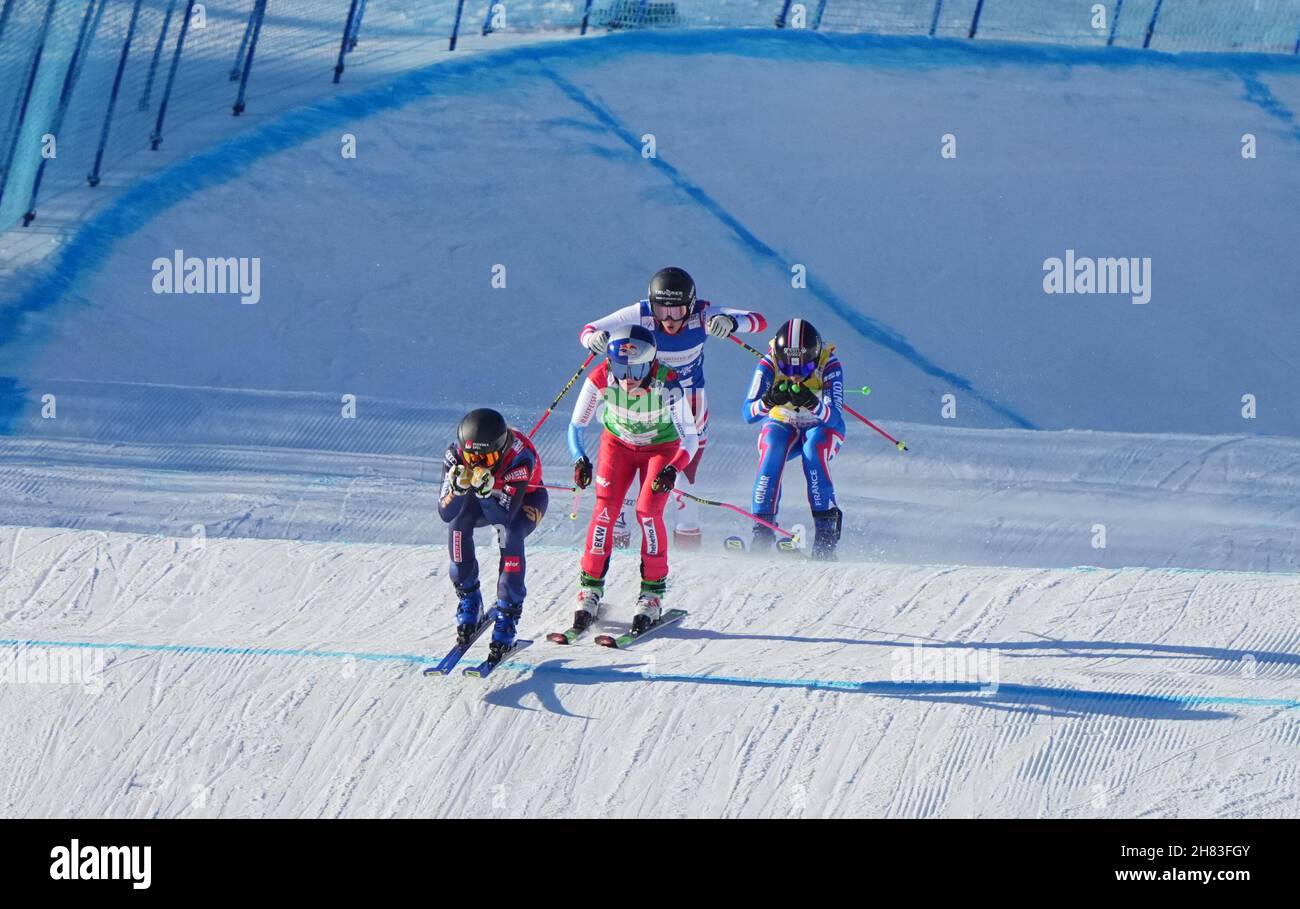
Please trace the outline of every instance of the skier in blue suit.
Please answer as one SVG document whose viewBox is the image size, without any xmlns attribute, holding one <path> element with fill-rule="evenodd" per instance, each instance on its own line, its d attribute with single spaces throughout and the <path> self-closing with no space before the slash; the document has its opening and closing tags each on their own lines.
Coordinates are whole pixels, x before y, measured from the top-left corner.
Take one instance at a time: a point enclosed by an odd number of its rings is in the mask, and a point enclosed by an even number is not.
<svg viewBox="0 0 1300 909">
<path fill-rule="evenodd" d="M 845 432 L 843 370 L 830 345 L 824 344 L 816 329 L 804 319 L 793 319 L 782 326 L 755 371 L 742 416 L 749 423 L 763 422 L 758 441 L 759 463 L 752 498 L 752 513 L 774 524 L 780 503 L 782 472 L 787 461 L 801 458 L 815 529 L 811 554 L 814 559 L 833 560 L 841 531 L 842 514 L 837 505 L 829 466 L 843 444 Z M 755 523 L 752 549 L 759 551 L 769 550 L 775 537 L 772 528 Z"/>
</svg>

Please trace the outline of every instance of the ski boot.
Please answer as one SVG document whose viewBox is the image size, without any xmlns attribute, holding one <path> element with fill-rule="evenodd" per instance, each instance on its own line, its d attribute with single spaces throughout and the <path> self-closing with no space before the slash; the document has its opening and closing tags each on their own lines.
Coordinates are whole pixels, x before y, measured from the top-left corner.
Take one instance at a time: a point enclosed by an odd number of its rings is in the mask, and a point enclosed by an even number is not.
<svg viewBox="0 0 1300 909">
<path fill-rule="evenodd" d="M 641 589 L 636 605 L 636 612 L 634 616 L 631 631 L 632 635 L 639 635 L 647 630 L 660 620 L 662 613 L 662 596 L 666 590 L 666 580 L 654 581 L 642 580 Z"/>
<path fill-rule="evenodd" d="M 479 586 L 476 582 L 471 588 L 457 588 L 459 603 L 457 611 L 457 643 L 463 647 L 467 646 L 474 637 L 484 618 L 483 609 L 483 603 Z"/>
<path fill-rule="evenodd" d="M 756 522 L 753 526 L 753 535 L 749 551 L 756 554 L 770 552 L 775 542 L 775 533 L 772 528 Z M 771 523 L 775 522 L 775 515 L 769 514 L 756 515 Z"/>
<path fill-rule="evenodd" d="M 837 507 L 832 505 L 828 510 L 813 512 L 815 528 L 814 538 L 810 554 L 811 559 L 825 561 L 836 561 L 835 551 L 841 534 L 842 518 L 842 513 Z"/>
<path fill-rule="evenodd" d="M 583 572 L 581 578 L 578 599 L 578 607 L 574 614 L 573 628 L 579 631 L 583 631 L 599 618 L 599 612 L 603 591 L 603 580 L 591 576 Z"/>
<path fill-rule="evenodd" d="M 497 613 L 489 649 L 489 661 L 495 663 L 501 660 L 515 643 L 517 623 L 522 614 L 523 604 L 511 604 L 499 599 L 496 604 Z"/>
</svg>

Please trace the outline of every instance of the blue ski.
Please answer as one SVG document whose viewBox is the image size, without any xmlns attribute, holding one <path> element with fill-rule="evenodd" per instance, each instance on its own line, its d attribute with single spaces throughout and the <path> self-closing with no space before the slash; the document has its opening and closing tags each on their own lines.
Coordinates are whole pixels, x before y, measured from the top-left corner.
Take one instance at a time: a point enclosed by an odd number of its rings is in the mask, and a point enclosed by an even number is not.
<svg viewBox="0 0 1300 909">
<path fill-rule="evenodd" d="M 534 641 L 521 639 L 515 641 L 511 648 L 502 654 L 498 660 L 494 661 L 490 658 L 482 662 L 475 667 L 467 667 L 462 671 L 465 676 L 480 678 L 485 678 L 490 675 L 492 671 L 515 654 L 531 645 Z"/>
<path fill-rule="evenodd" d="M 483 633 L 488 628 L 494 624 L 496 616 L 496 606 L 488 610 L 482 622 L 467 643 L 463 646 L 458 642 L 436 666 L 427 668 L 422 672 L 426 676 L 444 676 L 449 675 L 457 664 Z"/>
</svg>

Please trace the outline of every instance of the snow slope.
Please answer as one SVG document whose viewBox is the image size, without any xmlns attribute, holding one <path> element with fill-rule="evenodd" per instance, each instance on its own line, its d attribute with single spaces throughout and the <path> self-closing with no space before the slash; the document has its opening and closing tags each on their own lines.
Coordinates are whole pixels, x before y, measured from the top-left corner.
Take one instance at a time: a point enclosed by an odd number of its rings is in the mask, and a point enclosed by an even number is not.
<svg viewBox="0 0 1300 909">
<path fill-rule="evenodd" d="M 39 654 L 104 655 L 103 693 L 29 683 L 1 685 L 5 814 L 943 816 L 948 815 L 1297 815 L 1295 642 L 1300 416 L 1287 404 L 1294 385 L 1299 66 L 1274 57 L 1183 56 L 765 32 L 627 34 L 519 47 L 420 67 L 268 119 L 136 183 L 71 226 L 47 261 L 0 280 L 0 387 L 14 390 L 0 410 L 0 637 Z M 451 632 L 442 532 L 432 510 L 438 456 L 464 408 L 493 403 L 527 426 L 583 356 L 575 334 L 585 320 L 638 297 L 651 270 L 670 261 L 691 269 L 707 298 L 812 319 L 836 344 L 859 407 L 910 442 L 905 456 L 856 423 L 834 472 L 847 531 L 840 565 L 719 561 L 712 546 L 738 522 L 707 510 L 708 552 L 675 554 L 671 601 L 692 611 L 684 627 L 627 654 L 537 645 L 486 686 L 417 675 Z M 752 474 L 754 434 L 737 412 L 754 361 L 736 346 L 713 342 L 708 361 L 712 435 L 699 490 L 743 504 Z M 558 496 L 531 554 L 527 634 L 553 630 L 571 610 L 578 526 Z M 261 257 L 262 302 L 151 294 L 150 262 L 179 248 L 192 255 Z M 1152 257 L 1153 298 L 1044 295 L 1042 261 L 1066 253 Z M 894 677 L 915 642 L 962 658 L 939 683 Z M 550 481 L 565 481 L 564 406 L 538 437 Z M 619 558 L 612 586 L 616 622 L 631 595 L 635 558 Z M 782 522 L 809 520 L 791 485 Z M 996 692 L 962 671 L 997 666 Z M 1240 157 L 1242 133 L 1257 135 L 1259 158 Z M 339 157 L 342 134 L 357 136 L 358 158 Z M 939 157 L 943 134 L 957 136 L 958 158 Z M 790 287 L 794 263 L 808 266 L 808 288 Z M 1242 419 L 1242 395 L 1255 395 L 1259 417 Z M 507 288 L 490 287 L 493 265 L 507 266 Z M 42 418 L 42 395 L 55 395 L 57 419 Z M 357 395 L 357 419 L 340 416 L 346 394 Z"/>
<path fill-rule="evenodd" d="M 488 682 L 422 679 L 417 669 L 445 646 L 452 629 L 447 610 L 429 608 L 446 581 L 441 553 L 426 547 L 213 540 L 196 549 L 190 541 L 86 532 L 6 529 L 0 532 L 8 641 L 57 640 L 22 652 L 73 654 L 85 660 L 81 684 L 3 686 L 0 811 L 11 814 L 150 816 L 945 816 L 1295 816 L 1297 799 L 1300 689 L 1293 609 L 1298 576 L 1147 570 L 935 568 L 882 564 L 761 564 L 741 575 L 733 562 L 702 554 L 678 560 L 672 599 L 692 612 L 686 624 L 627 652 L 538 643 Z M 540 635 L 567 614 L 574 554 L 548 548 L 530 555 L 530 603 L 523 629 Z M 635 559 L 619 557 L 611 570 L 611 626 L 624 627 L 635 586 Z M 947 660 L 941 682 L 925 674 L 937 655 Z"/>
</svg>

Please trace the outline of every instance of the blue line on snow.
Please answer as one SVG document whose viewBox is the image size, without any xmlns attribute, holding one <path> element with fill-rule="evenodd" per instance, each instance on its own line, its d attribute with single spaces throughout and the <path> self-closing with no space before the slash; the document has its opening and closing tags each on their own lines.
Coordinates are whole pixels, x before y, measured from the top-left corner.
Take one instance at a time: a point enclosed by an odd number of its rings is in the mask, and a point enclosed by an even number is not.
<svg viewBox="0 0 1300 909">
<path fill-rule="evenodd" d="M 600 667 L 575 667 L 510 661 L 502 665 L 502 669 L 543 674 L 554 674 L 594 680 L 668 682 L 835 691 L 852 691 L 883 696 L 907 696 L 982 692 L 981 684 L 939 684 L 927 682 L 859 681 L 636 672 Z M 350 658 L 367 661 L 433 665 L 439 658 L 419 655 L 289 648 L 268 648 L 200 645 L 0 639 L 0 647 L 35 647 L 135 651 L 202 656 L 239 657 L 280 657 L 333 659 Z M 995 693 L 999 695 L 1095 701 L 1116 701 L 1133 700 L 1191 707 L 1215 705 L 1281 709 L 1300 709 L 1299 700 L 1147 693 L 1082 691 L 1066 688 L 1000 684 Z"/>
</svg>

